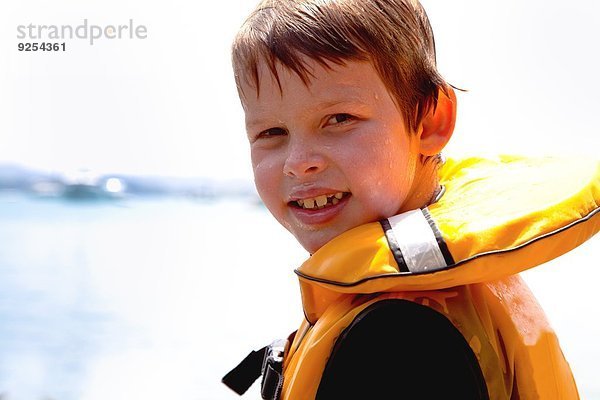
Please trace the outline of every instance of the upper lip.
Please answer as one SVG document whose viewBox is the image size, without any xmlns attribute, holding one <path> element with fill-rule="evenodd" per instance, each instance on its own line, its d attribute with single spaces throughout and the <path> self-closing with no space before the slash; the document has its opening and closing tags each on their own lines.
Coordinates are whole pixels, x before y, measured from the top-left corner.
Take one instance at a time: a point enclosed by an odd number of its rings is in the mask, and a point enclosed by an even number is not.
<svg viewBox="0 0 600 400">
<path fill-rule="evenodd" d="M 329 188 L 327 187 L 304 187 L 300 188 L 295 188 L 291 191 L 289 195 L 288 202 L 307 199 L 308 198 L 314 198 L 323 195 L 331 195 L 342 192 L 342 193 L 349 192 L 346 190 Z"/>
</svg>

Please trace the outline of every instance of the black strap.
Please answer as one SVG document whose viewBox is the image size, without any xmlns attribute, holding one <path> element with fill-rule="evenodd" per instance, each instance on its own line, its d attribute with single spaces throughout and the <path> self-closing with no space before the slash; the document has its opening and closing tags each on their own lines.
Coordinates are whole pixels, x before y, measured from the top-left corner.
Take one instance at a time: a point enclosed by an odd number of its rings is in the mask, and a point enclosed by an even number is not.
<svg viewBox="0 0 600 400">
<path fill-rule="evenodd" d="M 243 395 L 257 379 L 261 376 L 264 358 L 268 346 L 266 346 L 257 351 L 253 351 L 239 364 L 222 378 L 222 382 L 239 395 Z"/>
</svg>

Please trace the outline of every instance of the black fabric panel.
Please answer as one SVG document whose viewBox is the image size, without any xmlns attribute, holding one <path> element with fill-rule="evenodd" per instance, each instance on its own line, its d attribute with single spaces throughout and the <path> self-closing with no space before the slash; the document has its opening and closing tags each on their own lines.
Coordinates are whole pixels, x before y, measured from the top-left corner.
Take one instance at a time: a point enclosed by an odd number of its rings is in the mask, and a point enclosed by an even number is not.
<svg viewBox="0 0 600 400">
<path fill-rule="evenodd" d="M 489 399 L 483 375 L 475 355 L 461 334 L 445 316 L 429 308 L 406 300 L 383 300 L 365 309 L 339 337 L 327 364 L 318 389 L 316 400 L 359 399 L 402 399 L 437 400 L 441 399 L 484 400 Z"/>
<path fill-rule="evenodd" d="M 397 263 L 399 268 L 399 272 L 411 273 L 407 266 L 404 258 L 400 248 L 397 242 L 390 223 L 388 219 L 384 219 L 379 221 L 385 234 L 388 244 L 393 255 Z"/>
</svg>

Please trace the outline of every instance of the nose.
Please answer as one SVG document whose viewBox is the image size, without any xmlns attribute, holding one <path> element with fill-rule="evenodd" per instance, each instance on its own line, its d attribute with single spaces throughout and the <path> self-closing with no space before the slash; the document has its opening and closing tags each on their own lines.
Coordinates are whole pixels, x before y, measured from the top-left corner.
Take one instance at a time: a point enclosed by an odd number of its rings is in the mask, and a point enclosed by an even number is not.
<svg viewBox="0 0 600 400">
<path fill-rule="evenodd" d="M 326 158 L 322 153 L 322 148 L 308 139 L 294 138 L 289 141 L 287 156 L 284 165 L 283 172 L 286 176 L 299 178 L 308 175 L 316 174 L 324 170 L 327 165 Z"/>
</svg>

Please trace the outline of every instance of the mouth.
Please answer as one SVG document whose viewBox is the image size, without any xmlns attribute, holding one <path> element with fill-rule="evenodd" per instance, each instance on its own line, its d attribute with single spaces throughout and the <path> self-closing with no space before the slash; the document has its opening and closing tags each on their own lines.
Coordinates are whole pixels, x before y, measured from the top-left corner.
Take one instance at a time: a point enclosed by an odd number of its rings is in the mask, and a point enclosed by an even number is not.
<svg viewBox="0 0 600 400">
<path fill-rule="evenodd" d="M 289 202 L 288 205 L 295 208 L 306 210 L 319 210 L 334 206 L 338 204 L 341 201 L 345 200 L 351 194 L 348 192 L 335 192 L 337 193 L 319 195 L 319 196 L 301 199 L 294 200 Z"/>
</svg>

